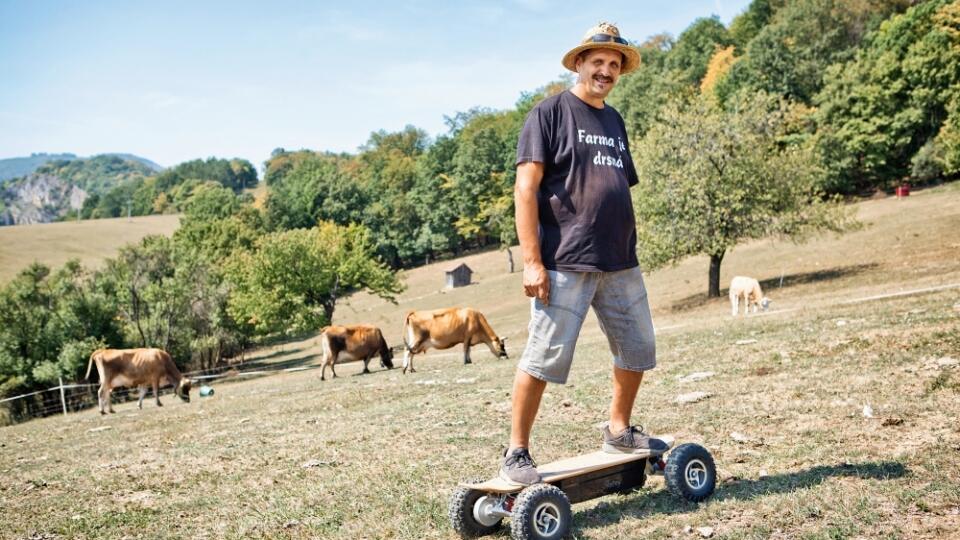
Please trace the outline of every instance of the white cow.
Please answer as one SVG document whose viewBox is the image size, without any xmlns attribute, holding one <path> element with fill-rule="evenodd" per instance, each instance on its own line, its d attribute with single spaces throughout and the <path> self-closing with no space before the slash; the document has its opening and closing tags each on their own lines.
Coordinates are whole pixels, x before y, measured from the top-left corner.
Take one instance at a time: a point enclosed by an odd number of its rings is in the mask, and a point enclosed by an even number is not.
<svg viewBox="0 0 960 540">
<path fill-rule="evenodd" d="M 739 301 L 742 296 L 744 300 L 744 315 L 748 313 L 751 305 L 753 306 L 755 314 L 760 308 L 765 312 L 768 308 L 770 303 L 770 299 L 764 296 L 758 281 L 754 278 L 742 276 L 736 276 L 731 281 L 729 289 L 729 297 L 731 304 L 731 310 L 732 316 L 737 316 L 739 308 Z"/>
</svg>

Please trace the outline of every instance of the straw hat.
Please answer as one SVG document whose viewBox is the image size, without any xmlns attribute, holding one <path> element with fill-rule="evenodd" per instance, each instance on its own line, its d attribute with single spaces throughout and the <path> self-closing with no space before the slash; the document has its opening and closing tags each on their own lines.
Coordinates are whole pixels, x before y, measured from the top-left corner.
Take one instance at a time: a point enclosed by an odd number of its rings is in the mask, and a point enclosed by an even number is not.
<svg viewBox="0 0 960 540">
<path fill-rule="evenodd" d="M 587 31 L 579 46 L 575 47 L 565 54 L 562 60 L 562 65 L 570 71 L 576 72 L 576 60 L 579 54 L 590 49 L 601 48 L 616 50 L 624 55 L 624 62 L 620 74 L 626 74 L 638 68 L 641 62 L 641 58 L 637 49 L 629 45 L 627 41 L 621 37 L 618 28 L 611 23 L 602 22 Z"/>
</svg>

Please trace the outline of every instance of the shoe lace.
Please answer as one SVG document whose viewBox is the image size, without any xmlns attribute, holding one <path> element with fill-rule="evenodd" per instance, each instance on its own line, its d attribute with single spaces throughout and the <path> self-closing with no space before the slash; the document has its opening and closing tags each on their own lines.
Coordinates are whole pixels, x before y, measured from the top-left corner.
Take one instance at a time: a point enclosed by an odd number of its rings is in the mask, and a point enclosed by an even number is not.
<svg viewBox="0 0 960 540">
<path fill-rule="evenodd" d="M 634 435 L 637 434 L 641 436 L 646 436 L 646 434 L 643 426 L 638 424 L 630 426 L 625 435 L 625 439 L 632 445 L 635 443 L 635 439 Z"/>
<path fill-rule="evenodd" d="M 506 463 L 509 465 L 517 464 L 518 468 L 533 467 L 537 466 L 533 459 L 530 455 L 528 450 L 524 449 L 516 450 L 507 458 Z"/>
</svg>

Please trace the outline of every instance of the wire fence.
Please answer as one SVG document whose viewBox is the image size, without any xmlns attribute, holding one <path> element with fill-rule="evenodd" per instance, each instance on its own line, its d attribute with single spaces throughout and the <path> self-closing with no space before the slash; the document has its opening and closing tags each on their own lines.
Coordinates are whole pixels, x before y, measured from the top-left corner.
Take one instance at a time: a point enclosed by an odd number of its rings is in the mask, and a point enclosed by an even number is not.
<svg viewBox="0 0 960 540">
<path fill-rule="evenodd" d="M 64 384 L 61 378 L 60 385 L 19 395 L 0 399 L 0 424 L 21 422 L 27 419 L 80 411 L 97 406 L 97 391 L 99 383 L 78 383 Z M 322 365 L 316 364 L 289 367 L 282 362 L 277 362 L 276 366 L 269 365 L 247 370 L 239 370 L 236 365 L 228 364 L 206 369 L 190 371 L 182 374 L 193 381 L 211 385 L 230 380 L 264 376 L 280 373 L 286 373 L 320 369 Z M 837 306 L 911 295 L 945 291 L 960 288 L 960 283 L 955 283 L 925 288 L 895 292 L 835 302 Z M 138 398 L 138 389 L 120 387 L 113 390 L 112 401 L 122 402 Z M 802 308 L 795 308 L 755 314 L 766 315 L 796 311 Z M 430 354 L 432 358 L 443 356 L 462 356 L 461 352 Z M 659 327 L 656 331 L 661 331 L 683 327 L 687 324 L 676 324 L 671 326 Z M 160 396 L 173 394 L 173 388 L 169 386 L 160 389 Z"/>
<path fill-rule="evenodd" d="M 61 414 L 65 415 L 98 406 L 97 394 L 100 383 L 78 383 L 64 384 L 62 378 L 57 386 L 0 399 L 0 424 L 20 422 L 29 419 Z M 224 380 L 239 379 L 271 375 L 276 373 L 305 371 L 322 367 L 317 365 L 292 367 L 268 367 L 252 370 L 242 371 L 231 365 L 226 365 L 213 368 L 181 373 L 192 381 L 210 385 Z M 139 398 L 138 388 L 117 387 L 112 391 L 112 402 L 123 402 Z M 173 394 L 171 385 L 160 389 L 160 396 Z"/>
</svg>

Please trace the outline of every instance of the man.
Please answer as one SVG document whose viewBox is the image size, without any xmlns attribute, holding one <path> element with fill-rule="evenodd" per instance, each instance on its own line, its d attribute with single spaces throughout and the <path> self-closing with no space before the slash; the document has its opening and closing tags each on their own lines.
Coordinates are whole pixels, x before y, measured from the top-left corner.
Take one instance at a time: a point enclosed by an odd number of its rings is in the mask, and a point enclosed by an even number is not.
<svg viewBox="0 0 960 540">
<path fill-rule="evenodd" d="M 640 54 L 623 39 L 614 25 L 602 23 L 590 29 L 580 44 L 565 55 L 561 64 L 578 75 L 574 88 L 543 100 L 529 113 L 519 139 L 515 193 L 516 224 L 524 262 L 523 283 L 525 294 L 532 298 L 528 342 L 514 380 L 511 440 L 501 464 L 500 477 L 515 484 L 528 485 L 541 479 L 529 451 L 530 432 L 547 382 L 565 384 L 581 326 L 591 304 L 613 352 L 613 394 L 609 423 L 603 434 L 603 450 L 615 453 L 663 453 L 667 444 L 630 425 L 631 412 L 643 372 L 655 366 L 655 342 L 647 295 L 635 253 L 636 229 L 629 187 L 639 181 L 629 152 L 624 122 L 619 113 L 603 102 L 621 76 L 634 70 L 640 65 Z"/>
</svg>

